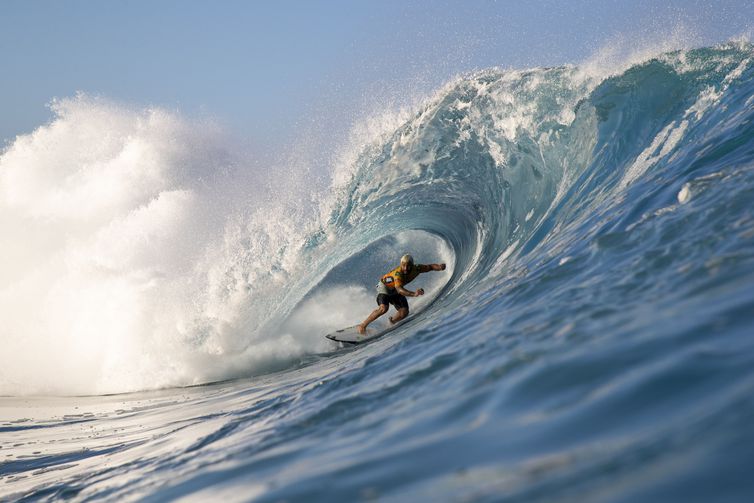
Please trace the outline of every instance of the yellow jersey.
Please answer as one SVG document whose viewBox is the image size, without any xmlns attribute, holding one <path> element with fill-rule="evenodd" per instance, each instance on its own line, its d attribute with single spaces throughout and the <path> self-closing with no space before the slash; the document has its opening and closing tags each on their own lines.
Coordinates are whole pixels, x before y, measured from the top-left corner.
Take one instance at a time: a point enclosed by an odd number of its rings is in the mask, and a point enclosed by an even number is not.
<svg viewBox="0 0 754 503">
<path fill-rule="evenodd" d="M 383 276 L 378 284 L 378 293 L 392 294 L 396 292 L 396 288 L 401 287 L 411 282 L 420 274 L 429 270 L 428 266 L 420 264 L 414 264 L 408 272 L 409 273 L 403 273 L 400 265 Z"/>
</svg>

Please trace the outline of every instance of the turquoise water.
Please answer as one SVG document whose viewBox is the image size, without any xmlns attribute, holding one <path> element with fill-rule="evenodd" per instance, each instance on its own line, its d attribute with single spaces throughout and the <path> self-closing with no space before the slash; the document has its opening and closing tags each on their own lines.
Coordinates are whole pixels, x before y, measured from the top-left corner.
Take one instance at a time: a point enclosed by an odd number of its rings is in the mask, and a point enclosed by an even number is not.
<svg viewBox="0 0 754 503">
<path fill-rule="evenodd" d="M 754 463 L 754 149 L 754 50 L 748 43 L 665 53 L 612 74 L 590 73 L 578 67 L 520 70 L 487 70 L 457 78 L 366 142 L 346 163 L 314 225 L 284 231 L 301 238 L 280 243 L 250 227 L 275 254 L 261 267 L 248 258 L 258 251 L 242 232 L 223 270 L 224 286 L 244 284 L 243 295 L 222 297 L 249 317 L 235 317 L 193 305 L 192 320 L 203 319 L 180 333 L 179 343 L 192 342 L 190 356 L 177 356 L 145 385 L 116 364 L 68 384 L 5 370 L 0 405 L 0 495 L 14 500 L 88 499 L 298 501 L 747 501 L 754 497 L 749 467 Z M 427 289 L 427 299 L 412 302 L 412 320 L 389 335 L 365 346 L 340 348 L 321 337 L 330 330 L 360 321 L 373 307 L 372 285 L 407 250 L 421 262 L 449 262 L 449 271 L 422 276 L 411 285 Z M 283 293 L 257 297 L 256 283 L 284 284 Z M 268 340 L 288 348 L 284 354 L 268 349 Z M 156 322 L 152 327 L 150 334 L 168 333 Z M 301 275 L 288 261 L 307 265 Z"/>
</svg>

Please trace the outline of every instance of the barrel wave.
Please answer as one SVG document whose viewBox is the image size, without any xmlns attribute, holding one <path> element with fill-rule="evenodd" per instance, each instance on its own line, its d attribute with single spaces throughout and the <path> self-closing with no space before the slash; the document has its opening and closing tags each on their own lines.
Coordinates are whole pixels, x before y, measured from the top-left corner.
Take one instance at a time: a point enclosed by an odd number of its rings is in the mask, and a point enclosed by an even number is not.
<svg viewBox="0 0 754 503">
<path fill-rule="evenodd" d="M 357 128 L 326 178 L 287 165 L 285 188 L 264 170 L 252 169 L 220 130 L 159 110 L 138 110 L 83 95 L 53 103 L 55 120 L 8 145 L 0 159 L 0 225 L 13 242 L 3 253 L 1 388 L 5 410 L 0 469 L 4 495 L 45 499 L 65 497 L 119 499 L 230 498 L 259 501 L 453 500 L 498 501 L 747 501 L 754 493 L 746 468 L 754 461 L 750 424 L 754 417 L 754 50 L 748 41 L 717 46 L 664 53 L 610 71 L 578 66 L 516 70 L 488 69 L 457 77 L 410 109 L 385 113 L 376 127 Z M 447 271 L 419 276 L 427 298 L 411 299 L 412 319 L 389 335 L 358 349 L 337 347 L 322 335 L 362 320 L 374 306 L 374 283 L 408 251 L 420 262 L 447 262 Z"/>
</svg>

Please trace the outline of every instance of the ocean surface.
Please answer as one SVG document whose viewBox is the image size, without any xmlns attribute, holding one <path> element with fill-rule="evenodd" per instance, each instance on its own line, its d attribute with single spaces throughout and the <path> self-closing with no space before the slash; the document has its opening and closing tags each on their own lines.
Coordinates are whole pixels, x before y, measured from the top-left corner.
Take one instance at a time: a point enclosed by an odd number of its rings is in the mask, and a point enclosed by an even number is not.
<svg viewBox="0 0 754 503">
<path fill-rule="evenodd" d="M 583 65 L 518 70 L 488 69 L 456 77 L 412 107 L 391 111 L 361 125 L 332 157 L 327 173 L 294 166 L 269 171 L 246 168 L 241 154 L 216 126 L 159 109 L 138 109 L 83 95 L 53 102 L 54 120 L 6 145 L 0 158 L 0 231 L 0 500 L 299 501 L 743 502 L 754 501 L 754 47 L 747 41 L 650 55 L 617 68 Z M 426 296 L 410 300 L 411 319 L 392 333 L 364 346 L 338 347 L 323 335 L 362 320 L 374 307 L 374 285 L 408 251 L 421 263 L 447 262 L 448 270 L 421 275 L 409 287 L 426 289 Z"/>
</svg>

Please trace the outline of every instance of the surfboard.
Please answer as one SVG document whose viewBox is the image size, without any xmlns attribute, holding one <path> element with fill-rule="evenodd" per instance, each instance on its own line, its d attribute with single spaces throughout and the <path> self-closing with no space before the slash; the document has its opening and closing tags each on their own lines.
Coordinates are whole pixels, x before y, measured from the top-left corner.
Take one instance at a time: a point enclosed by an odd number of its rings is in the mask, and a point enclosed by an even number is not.
<svg viewBox="0 0 754 503">
<path fill-rule="evenodd" d="M 378 329 L 367 327 L 366 335 L 359 334 L 357 329 L 358 325 L 347 327 L 326 335 L 325 337 L 331 340 L 348 344 L 361 344 L 375 339 L 382 336 L 400 326 L 405 321 L 401 319 L 401 322 L 383 329 Z"/>
</svg>

